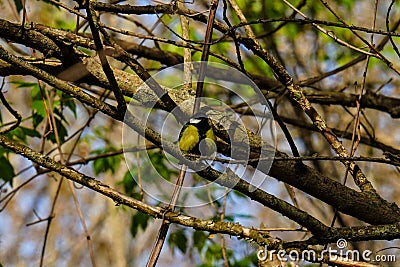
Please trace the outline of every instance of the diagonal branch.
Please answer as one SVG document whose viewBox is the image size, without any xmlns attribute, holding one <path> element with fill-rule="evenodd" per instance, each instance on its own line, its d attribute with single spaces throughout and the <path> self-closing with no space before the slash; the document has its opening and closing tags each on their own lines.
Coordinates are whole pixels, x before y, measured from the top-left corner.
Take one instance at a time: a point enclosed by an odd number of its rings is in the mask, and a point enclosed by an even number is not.
<svg viewBox="0 0 400 267">
<path fill-rule="evenodd" d="M 279 81 L 282 83 L 289 92 L 290 98 L 297 103 L 313 122 L 313 123 L 331 146 L 338 156 L 344 157 L 348 157 L 349 155 L 345 148 L 333 131 L 328 126 L 323 118 L 311 104 L 299 86 L 295 83 L 293 79 L 285 69 L 267 50 L 263 49 L 256 39 L 248 39 L 245 45 L 266 62 L 270 66 L 277 76 Z M 344 165 L 349 167 L 349 170 L 353 177 L 355 184 L 364 192 L 368 192 L 373 195 L 377 195 L 375 190 L 357 164 L 351 161 L 342 161 Z"/>
<path fill-rule="evenodd" d="M 357 192 L 336 182 L 328 177 L 307 166 L 299 169 L 291 163 L 274 162 L 269 173 L 267 169 L 265 172 L 274 177 L 318 198 L 341 211 L 371 224 L 375 224 L 400 221 L 400 212 L 397 206 L 386 202 L 378 196 L 374 197 L 366 194 Z M 57 78 L 17 57 L 10 54 L 0 46 L 0 58 L 42 80 L 82 102 L 119 121 L 123 120 L 115 108 L 92 96 L 83 92 L 80 88 Z M 144 126 L 139 120 L 132 116 L 128 116 L 128 119 L 124 121 L 127 125 L 156 145 L 161 146 L 161 136 L 150 128 Z M 174 151 L 168 146 L 163 148 L 173 155 L 179 158 L 179 153 L 178 149 Z M 287 155 L 277 151 L 279 157 Z M 264 200 L 260 199 L 262 205 L 267 205 Z M 256 143 L 251 145 L 256 147 L 261 145 Z"/>
<path fill-rule="evenodd" d="M 198 230 L 209 231 L 213 233 L 221 233 L 248 239 L 262 245 L 268 244 L 274 247 L 280 243 L 267 235 L 261 231 L 257 231 L 253 229 L 245 227 L 237 223 L 225 222 L 215 222 L 211 220 L 204 220 L 189 216 L 173 212 L 166 212 L 161 208 L 149 205 L 143 202 L 127 196 L 115 190 L 108 185 L 101 182 L 93 178 L 81 173 L 54 160 L 49 157 L 35 151 L 24 145 L 15 142 L 3 135 L 0 135 L 0 145 L 36 163 L 57 173 L 70 180 L 80 184 L 97 192 L 111 199 L 115 202 L 132 208 L 147 214 L 155 218 L 166 218 L 168 221 L 193 228 Z"/>
<path fill-rule="evenodd" d="M 213 25 L 218 4 L 218 0 L 211 0 L 210 8 L 210 12 L 205 37 L 205 42 L 203 46 L 199 76 L 197 84 L 195 101 L 194 104 L 192 114 L 195 114 L 199 112 L 202 93 L 203 91 L 205 71 L 206 70 L 210 47 L 209 43 L 212 37 Z M 164 242 L 167 235 L 170 223 L 164 219 L 163 219 L 155 245 L 152 250 L 147 263 L 146 266 L 155 266 L 159 257 Z M 171 200 L 167 208 L 172 211 L 174 210 L 183 184 L 187 168 L 187 167 L 184 163 L 181 167 L 171 198 Z M 190 64 L 190 62 L 185 62 L 186 64 Z"/>
<path fill-rule="evenodd" d="M 0 28 L 4 29 L 0 33 L 2 37 L 26 45 L 31 44 L 33 48 L 45 53 L 48 48 L 45 44 L 53 41 L 46 38 L 62 40 L 65 44 L 69 43 L 91 49 L 95 49 L 94 42 L 87 37 L 79 36 L 70 32 L 49 27 L 44 25 L 32 24 L 30 30 L 30 34 L 23 37 L 17 35 L 20 25 L 4 21 L 0 19 Z M 169 66 L 183 63 L 183 59 L 180 55 L 170 52 L 126 42 L 118 42 L 123 48 L 130 53 L 158 61 Z M 386 96 L 368 91 L 363 97 L 361 101 L 361 107 L 366 108 L 374 109 L 389 113 L 392 118 L 400 118 L 400 99 Z M 331 105 L 341 105 L 353 107 L 356 99 L 355 95 L 342 92 L 328 92 L 325 90 L 314 90 L 303 88 L 303 92 L 310 102 Z M 254 81 L 260 88 L 280 93 L 282 85 L 274 79 L 269 79 L 265 77 L 256 75 L 250 75 Z M 299 82 L 299 86 L 305 86 L 317 82 L 330 75 L 335 74 L 365 59 L 364 55 L 361 55 L 356 61 L 346 64 L 331 72 Z M 38 62 L 31 62 L 36 65 L 54 75 L 63 71 L 62 66 L 46 61 L 46 63 Z M 16 74 L 27 74 L 27 72 L 21 72 L 21 70 L 12 65 L 7 66 L 0 62 L 0 76 L 6 76 Z M 121 89 L 125 95 L 130 96 L 131 94 L 119 83 Z M 383 43 L 390 39 L 384 38 L 378 46 L 381 50 Z M 96 83 L 89 78 L 82 78 L 84 82 Z M 111 86 L 103 79 L 100 80 L 103 82 L 102 86 Z M 40 43 L 33 41 L 36 35 L 41 41 Z M 122 73 L 115 74 L 117 79 Z M 118 70 L 113 69 L 114 73 Z M 231 79 L 233 77 L 225 77 Z"/>
<path fill-rule="evenodd" d="M 119 87 L 113 72 L 106 57 L 106 54 L 100 37 L 99 30 L 99 25 L 97 22 L 97 17 L 96 12 L 92 9 L 93 0 L 85 1 L 86 5 L 85 7 L 87 14 L 88 21 L 90 26 L 93 37 L 94 42 L 100 59 L 103 70 L 107 77 L 118 104 L 118 109 L 121 114 L 125 113 L 126 107 L 126 103 L 122 93 Z"/>
<path fill-rule="evenodd" d="M 6 108 L 14 117 L 17 121 L 14 124 L 7 128 L 2 130 L 0 130 L 0 133 L 3 134 L 7 132 L 11 131 L 19 126 L 22 120 L 22 116 L 17 111 L 13 109 L 4 96 L 3 92 L 2 91 L 3 88 L 5 83 L 5 78 L 3 78 L 2 83 L 0 87 L 0 99 L 2 103 Z"/>
<path fill-rule="evenodd" d="M 214 233 L 221 233 L 248 239 L 260 245 L 269 245 L 267 246 L 273 248 L 282 243 L 272 238 L 263 231 L 245 227 L 237 223 L 204 220 L 189 216 L 173 212 L 169 212 L 165 213 L 161 208 L 152 206 L 140 201 L 120 193 L 109 186 L 101 182 L 62 164 L 40 153 L 34 151 L 28 147 L 13 141 L 4 135 L 0 135 L 0 145 L 50 170 L 58 173 L 68 179 L 91 189 L 111 199 L 115 202 L 132 208 L 147 214 L 155 218 L 160 218 L 165 217 L 168 221 L 193 228 L 199 230 L 208 231 Z M 317 238 L 311 238 L 308 243 L 313 244 L 336 241 L 339 237 L 350 240 L 359 241 L 372 239 L 392 239 L 400 237 L 400 223 L 384 225 L 370 226 L 335 228 L 330 228 L 320 223 L 312 217 L 304 212 L 300 212 L 298 216 L 306 216 L 310 226 L 315 224 L 317 232 L 321 231 Z M 230 184 L 235 178 L 229 174 L 222 176 L 222 184 Z M 212 176 L 217 176 L 216 178 L 221 179 L 220 173 L 210 168 L 203 171 L 207 173 L 211 172 Z M 245 181 L 239 183 L 236 187 L 237 189 L 250 186 Z M 253 196 L 266 197 L 258 192 Z"/>
</svg>

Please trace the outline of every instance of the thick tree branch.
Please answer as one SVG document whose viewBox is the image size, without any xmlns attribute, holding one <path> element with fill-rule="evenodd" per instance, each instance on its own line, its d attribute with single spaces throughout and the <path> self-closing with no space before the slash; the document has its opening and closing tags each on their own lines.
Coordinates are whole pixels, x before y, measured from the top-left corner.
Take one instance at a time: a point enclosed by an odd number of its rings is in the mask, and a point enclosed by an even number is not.
<svg viewBox="0 0 400 267">
<path fill-rule="evenodd" d="M 396 205 L 391 205 L 380 198 L 371 197 L 367 194 L 359 193 L 344 186 L 321 174 L 309 167 L 298 169 L 297 164 L 293 164 L 289 162 L 274 162 L 269 173 L 272 176 L 304 191 L 322 200 L 336 208 L 340 211 L 353 216 L 371 224 L 376 224 L 400 221 L 400 213 Z M 12 55 L 0 47 L 0 58 L 31 73 L 31 75 L 48 83 L 83 102 L 118 120 L 123 120 L 115 108 L 81 91 L 79 88 L 52 76 L 51 75 Z M 148 139 L 155 144 L 161 145 L 161 138 L 157 133 L 141 124 L 138 120 L 131 116 L 128 116 L 129 120 L 125 120 L 125 123 L 140 134 Z M 179 155 L 179 153 L 171 152 L 176 155 Z M 258 141 L 258 145 L 263 144 Z M 364 202 L 364 198 L 369 200 Z M 380 217 L 375 215 L 380 213 Z"/>
<path fill-rule="evenodd" d="M 265 234 L 265 231 L 258 231 L 252 228 L 245 227 L 237 223 L 223 222 L 215 222 L 211 220 L 203 220 L 193 217 L 173 212 L 164 213 L 162 208 L 152 206 L 140 201 L 122 194 L 103 183 L 62 164 L 40 153 L 34 151 L 28 147 L 13 141 L 4 135 L 0 135 L 0 144 L 5 148 L 25 157 L 35 163 L 50 170 L 58 173 L 68 179 L 100 193 L 105 196 L 111 199 L 118 204 L 122 204 L 147 214 L 155 218 L 164 218 L 171 222 L 199 230 L 208 231 L 214 233 L 222 233 L 247 239 L 261 245 L 267 245 L 271 248 L 276 248 L 281 243 Z M 400 237 L 400 223 L 389 224 L 385 225 L 336 228 L 330 229 L 317 222 L 318 227 L 321 231 L 317 237 L 312 238 L 305 242 L 308 244 L 320 244 L 334 242 L 339 238 L 344 238 L 350 241 L 360 241 L 374 239 L 381 239 L 386 240 Z M 221 184 L 230 184 L 235 183 L 236 178 L 228 173 L 222 177 Z M 203 171 L 208 175 L 211 173 L 211 177 L 221 179 L 220 173 L 210 168 Z M 245 182 L 239 182 L 234 189 L 239 189 L 250 186 Z M 260 190 L 254 193 L 254 198 L 262 198 L 265 193 Z M 297 242 L 284 243 L 284 247 L 293 247 Z M 303 216 L 310 217 L 305 212 Z"/>
<path fill-rule="evenodd" d="M 39 48 L 42 53 L 47 57 L 55 56 L 57 57 L 61 57 L 62 53 L 61 49 L 57 45 L 57 44 L 42 34 L 33 29 L 28 26 L 24 26 L 24 31 L 22 32 L 21 28 L 18 24 L 12 23 L 6 20 L 0 19 L 0 36 L 6 40 L 15 41 L 19 43 L 24 44 L 28 47 Z"/>
<path fill-rule="evenodd" d="M 366 108 L 375 109 L 390 114 L 392 118 L 400 118 L 400 99 L 386 96 L 371 91 L 367 91 L 362 97 L 360 102 L 361 108 Z M 348 107 L 355 107 L 356 103 L 357 95 L 353 94 L 340 92 L 330 91 L 319 91 L 307 89 L 302 89 L 304 90 L 304 94 L 310 102 L 325 105 L 340 105 Z"/>
<path fill-rule="evenodd" d="M 323 118 L 311 104 L 299 86 L 295 83 L 293 79 L 282 65 L 267 51 L 261 47 L 257 41 L 252 39 L 245 44 L 250 50 L 265 61 L 273 70 L 276 74 L 279 80 L 285 87 L 289 91 L 289 95 L 292 100 L 297 103 L 317 127 L 319 131 L 324 137 L 338 156 L 344 157 L 348 157 L 349 155 L 345 148 L 332 130 L 328 126 Z M 368 192 L 373 195 L 377 194 L 371 183 L 356 163 L 349 161 L 342 161 L 349 169 L 357 186 L 363 191 Z"/>
<path fill-rule="evenodd" d="M 115 190 L 108 185 L 101 182 L 93 178 L 81 173 L 54 160 L 49 157 L 35 151 L 26 146 L 15 142 L 5 136 L 0 134 L 0 145 L 24 157 L 41 166 L 57 173 L 68 179 L 100 193 L 105 196 L 113 200 L 115 203 L 124 205 L 147 214 L 155 218 L 164 218 L 171 222 L 185 226 L 191 227 L 197 230 L 208 231 L 212 233 L 220 233 L 247 239 L 259 244 L 275 247 L 281 242 L 272 238 L 264 232 L 245 227 L 237 223 L 215 221 L 209 220 L 204 220 L 174 212 L 165 212 L 162 208 L 149 205 L 143 202 L 127 196 Z"/>
<path fill-rule="evenodd" d="M 377 195 L 372 195 L 366 192 L 358 192 L 347 187 L 310 167 L 299 162 L 278 160 L 273 162 L 269 170 L 268 164 L 258 164 L 257 160 L 252 160 L 248 163 L 255 168 L 279 180 L 297 188 L 321 200 L 344 213 L 353 216 L 357 213 L 356 218 L 371 224 L 378 224 L 395 223 L 400 221 L 400 208 L 394 203 L 390 203 L 383 199 Z M 252 148 L 251 159 L 259 159 L 261 154 L 259 146 L 256 146 Z M 253 136 L 249 138 L 253 144 L 262 144 L 262 140 L 257 136 Z M 230 153 L 230 146 L 219 146 L 219 151 L 225 154 Z M 241 160 L 240 155 L 246 155 L 246 152 L 237 152 L 231 155 L 233 158 Z M 281 158 L 289 157 L 287 154 L 277 151 L 274 155 Z M 218 131 L 218 136 L 224 139 L 225 137 Z M 378 212 L 379 216 L 375 216 Z"/>
<path fill-rule="evenodd" d="M 364 144 L 372 147 L 377 148 L 385 152 L 389 152 L 395 154 L 400 154 L 400 149 L 398 149 L 392 146 L 387 145 L 377 140 L 367 136 L 361 136 L 360 142 Z M 284 122 L 300 128 L 302 129 L 306 129 L 312 131 L 318 131 L 318 130 L 315 125 L 300 120 L 287 117 L 283 117 L 281 116 Z M 333 131 L 336 135 L 346 139 L 351 140 L 352 136 L 351 132 L 341 130 L 333 128 Z"/>
<path fill-rule="evenodd" d="M 165 14 L 175 14 L 177 9 L 176 5 L 170 4 L 162 4 L 152 5 L 140 6 L 113 4 L 105 3 L 101 2 L 97 2 L 93 4 L 93 5 L 96 10 L 100 11 L 116 13 L 134 14 L 138 15 L 151 14 L 156 14 L 160 13 Z"/>
<path fill-rule="evenodd" d="M 29 27 L 31 34 L 23 37 L 17 33 L 21 26 L 17 24 L 0 19 L 0 36 L 15 42 L 29 46 L 46 54 L 49 47 L 47 44 L 58 40 L 58 47 L 65 46 L 64 51 L 66 51 L 66 47 L 72 43 L 75 45 L 84 47 L 95 50 L 94 41 L 87 37 L 80 36 L 70 32 L 37 24 L 33 24 Z M 161 50 L 157 48 L 151 48 L 141 45 L 120 40 L 116 41 L 128 52 L 139 56 L 158 61 L 163 64 L 170 66 L 183 63 L 183 57 L 175 53 Z M 343 92 L 319 91 L 303 88 L 304 95 L 308 98 L 310 102 L 327 105 L 341 105 L 354 108 L 355 104 L 356 95 Z M 386 96 L 381 94 L 374 93 L 369 91 L 362 97 L 361 107 L 366 108 L 375 109 L 389 114 L 394 118 L 400 118 L 400 99 Z M 256 75 L 251 75 L 253 81 L 263 90 L 275 92 L 281 92 L 282 84 L 274 79 Z M 21 72 L 10 64 L 8 68 L 0 62 L 0 75 L 5 76 L 15 74 L 26 74 Z M 52 71 L 45 64 L 41 65 L 54 75 L 56 71 L 67 70 L 59 67 Z M 233 79 L 228 75 L 224 77 L 220 77 L 220 79 Z M 308 85 L 309 81 L 301 84 Z M 61 45 L 60 41 L 64 42 Z M 53 44 L 53 51 L 55 47 Z"/>
</svg>

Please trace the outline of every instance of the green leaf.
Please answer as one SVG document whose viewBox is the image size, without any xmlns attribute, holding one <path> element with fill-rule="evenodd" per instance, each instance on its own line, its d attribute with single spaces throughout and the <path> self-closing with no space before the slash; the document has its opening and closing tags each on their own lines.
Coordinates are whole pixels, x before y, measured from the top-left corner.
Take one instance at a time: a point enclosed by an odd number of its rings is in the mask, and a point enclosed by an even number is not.
<svg viewBox="0 0 400 267">
<path fill-rule="evenodd" d="M 54 108 L 54 111 L 53 111 L 57 118 L 58 118 L 62 121 L 68 124 L 63 113 L 60 109 L 56 108 Z M 60 102 L 59 100 L 55 100 L 53 103 L 54 106 L 59 106 Z"/>
<path fill-rule="evenodd" d="M 27 136 L 40 138 L 41 136 L 41 134 L 37 131 L 34 129 L 27 128 L 22 126 L 18 127 L 21 128 L 25 135 Z"/>
<path fill-rule="evenodd" d="M 17 88 L 27 88 L 31 87 L 32 88 L 31 92 L 32 106 L 31 105 L 32 111 L 32 123 L 34 128 L 36 129 L 38 125 L 42 122 L 45 117 L 47 116 L 44 104 L 43 103 L 41 91 L 39 86 L 38 83 L 27 82 L 23 81 L 12 81 L 11 83 L 16 85 Z"/>
<path fill-rule="evenodd" d="M 22 1 L 20 0 L 14 0 L 15 5 L 18 13 L 23 9 Z"/>
<path fill-rule="evenodd" d="M 130 231 L 133 238 L 137 235 L 139 228 L 144 229 L 142 230 L 146 229 L 146 228 L 151 217 L 151 216 L 141 212 L 138 212 L 134 214 L 131 219 L 131 224 Z"/>
<path fill-rule="evenodd" d="M 25 143 L 26 143 L 26 135 L 22 129 L 20 128 L 22 127 L 19 127 L 9 132 L 9 134 L 10 138 L 15 137 L 16 137 Z"/>
<path fill-rule="evenodd" d="M 40 138 L 41 136 L 39 132 L 34 129 L 27 128 L 22 126 L 19 127 L 7 133 L 7 136 L 12 139 L 14 138 L 12 137 L 16 137 L 22 141 L 26 143 L 27 139 L 25 138 L 28 136 L 32 137 L 36 137 Z"/>
<path fill-rule="evenodd" d="M 47 115 L 45 107 L 42 98 L 40 87 L 36 84 L 29 83 L 23 84 L 22 85 L 21 82 L 19 87 L 25 87 L 29 85 L 33 87 L 31 92 L 32 104 L 33 125 L 35 129 L 39 124 Z"/>
<path fill-rule="evenodd" d="M 122 180 L 117 183 L 118 184 L 123 186 L 125 194 L 136 199 L 142 200 L 143 196 L 140 192 L 138 185 L 130 170 L 128 170 L 125 174 Z"/>
<path fill-rule="evenodd" d="M 72 97 L 68 95 L 63 93 L 61 96 L 61 104 L 67 106 L 73 113 L 75 118 L 77 118 L 77 115 L 76 104 L 73 97 Z"/>
<path fill-rule="evenodd" d="M 101 158 L 96 159 L 93 163 L 93 167 L 95 175 L 97 175 L 101 173 L 109 171 L 113 174 L 116 172 L 119 166 L 122 159 L 121 160 L 121 155 L 115 155 L 117 156 L 112 156 Z M 94 153 L 100 155 L 107 152 L 115 151 L 115 149 L 113 148 L 109 148 L 107 149 L 99 150 L 95 150 Z"/>
<path fill-rule="evenodd" d="M 172 247 L 176 247 L 183 253 L 185 253 L 187 248 L 187 238 L 183 230 L 178 230 L 170 234 L 168 241 L 169 245 Z"/>
<path fill-rule="evenodd" d="M 32 111 L 37 114 L 43 117 L 43 118 L 46 117 L 47 113 L 46 112 L 45 107 L 42 100 L 41 99 L 39 100 L 33 100 L 32 103 Z"/>
<path fill-rule="evenodd" d="M 44 117 L 41 115 L 37 113 L 33 113 L 32 116 L 32 124 L 34 128 L 35 130 L 39 124 L 43 121 Z"/>
<path fill-rule="evenodd" d="M 11 83 L 16 85 L 17 88 L 21 88 L 32 87 L 38 86 L 38 84 L 36 83 L 30 82 L 26 82 L 22 80 L 20 81 L 11 81 Z M 22 4 L 21 5 L 22 7 Z"/>
<path fill-rule="evenodd" d="M 216 244 L 209 246 L 205 254 L 206 261 L 211 263 L 221 258 L 221 247 L 218 245 L 214 245 Z"/>
<path fill-rule="evenodd" d="M 201 252 L 204 247 L 208 237 L 208 235 L 202 231 L 194 231 L 193 236 L 194 245 L 197 249 L 200 254 Z"/>
<path fill-rule="evenodd" d="M 66 128 L 60 119 L 56 117 L 55 120 L 58 133 L 58 137 L 59 137 L 61 143 L 64 143 L 65 141 L 65 137 L 68 136 L 68 133 Z M 58 143 L 56 141 L 55 135 L 56 134 L 52 133 L 47 136 L 47 139 L 54 143 Z M 53 130 L 55 130 L 54 128 Z"/>
<path fill-rule="evenodd" d="M 38 84 L 34 83 L 17 83 L 19 84 L 18 88 L 25 87 L 32 87 L 31 94 L 32 101 L 33 100 L 42 100 L 42 95 L 41 90 Z"/>
<path fill-rule="evenodd" d="M 174 170 L 169 169 L 166 163 L 166 162 L 165 158 L 163 154 L 158 152 L 149 152 L 148 154 L 152 165 L 162 177 L 168 181 L 171 181 L 171 177 L 178 174 L 178 172 Z"/>
<path fill-rule="evenodd" d="M 111 168 L 111 167 L 107 158 L 98 158 L 100 159 L 96 159 L 93 163 L 93 167 L 95 175 L 97 175 L 103 172 L 105 172 Z"/>
<path fill-rule="evenodd" d="M 0 157 L 0 171 L 1 169 L 0 175 L 0 179 L 6 182 L 9 182 L 12 187 L 13 185 L 13 179 L 15 176 L 14 168 L 13 167 L 3 153 Z"/>
<path fill-rule="evenodd" d="M 125 173 L 125 174 L 122 180 L 117 184 L 122 184 L 124 188 L 124 192 L 129 195 L 134 191 L 137 186 L 137 184 L 135 180 L 131 174 L 129 170 Z"/>
</svg>

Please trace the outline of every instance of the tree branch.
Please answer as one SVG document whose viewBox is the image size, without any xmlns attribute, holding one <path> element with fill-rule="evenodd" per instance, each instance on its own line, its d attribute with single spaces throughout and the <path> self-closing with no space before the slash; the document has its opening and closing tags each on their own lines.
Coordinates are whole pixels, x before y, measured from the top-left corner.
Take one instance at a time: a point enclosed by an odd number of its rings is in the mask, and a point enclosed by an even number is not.
<svg viewBox="0 0 400 267">
<path fill-rule="evenodd" d="M 34 151 L 28 147 L 13 141 L 5 136 L 0 134 L 0 144 L 5 148 L 28 159 L 41 166 L 57 173 L 70 180 L 80 184 L 97 192 L 111 199 L 117 204 L 121 204 L 127 206 L 156 218 L 164 218 L 171 222 L 185 226 L 191 227 L 197 230 L 208 231 L 212 233 L 220 233 L 238 237 L 248 239 L 261 245 L 266 245 L 275 247 L 281 242 L 272 238 L 264 232 L 245 227 L 237 223 L 216 221 L 208 220 L 204 220 L 174 212 L 166 212 L 161 208 L 149 205 L 143 202 L 127 196 L 115 190 L 108 185 L 64 165 L 59 162 L 55 161 L 49 157 Z"/>
<path fill-rule="evenodd" d="M 359 193 L 344 186 L 338 183 L 307 166 L 303 168 L 298 169 L 293 162 L 274 162 L 269 175 L 300 189 L 320 199 L 336 208 L 340 211 L 353 216 L 371 224 L 375 224 L 400 221 L 400 213 L 398 207 L 390 204 L 379 197 L 375 198 L 367 194 Z M 31 73 L 31 75 L 48 83 L 83 102 L 120 121 L 123 120 L 115 108 L 81 91 L 77 86 L 73 86 L 53 76 L 10 54 L 0 46 L 0 58 Z M 125 121 L 130 127 L 155 144 L 161 145 L 161 138 L 157 133 L 141 124 L 138 120 L 131 116 L 128 116 L 129 120 Z M 368 199 L 368 203 L 363 201 L 364 198 Z M 179 155 L 179 153 L 171 151 L 175 155 Z M 267 174 L 269 170 L 264 170 Z M 380 217 L 375 215 L 380 213 Z"/>
<path fill-rule="evenodd" d="M 30 27 L 30 34 L 23 37 L 17 33 L 21 26 L 4 20 L 0 20 L 0 36 L 15 42 L 26 45 L 43 52 L 47 53 L 48 43 L 54 43 L 54 40 L 63 41 L 65 47 L 72 43 L 75 45 L 96 50 L 93 40 L 87 37 L 80 36 L 70 32 L 33 23 Z M 183 63 L 183 57 L 175 53 L 161 50 L 157 48 L 151 48 L 141 45 L 120 40 L 116 41 L 128 52 L 139 56 L 158 61 L 163 64 L 170 66 Z M 304 94 L 311 103 L 316 103 L 326 105 L 341 105 L 354 108 L 356 96 L 348 93 L 335 91 L 336 92 L 328 92 L 324 90 L 319 91 L 303 88 Z M 379 110 L 390 114 L 392 118 L 400 118 L 400 99 L 386 96 L 381 94 L 368 91 L 363 97 L 361 103 L 361 107 Z M 262 89 L 278 93 L 282 91 L 282 85 L 277 80 L 262 76 L 249 74 L 253 81 Z M 0 76 L 6 76 L 16 74 L 26 74 L 19 71 L 12 65 L 7 66 L 0 63 Z M 37 64 L 44 68 L 53 75 L 66 69 L 60 66 L 54 67 L 54 72 L 51 67 L 39 62 Z M 300 82 L 300 85 L 309 85 L 311 81 Z M 225 77 L 220 77 L 220 79 L 233 79 L 228 75 Z M 130 95 L 125 90 L 124 95 Z M 59 48 L 62 43 L 58 43 Z M 35 41 L 40 39 L 41 42 Z M 88 81 L 92 83 L 95 81 Z"/>
</svg>

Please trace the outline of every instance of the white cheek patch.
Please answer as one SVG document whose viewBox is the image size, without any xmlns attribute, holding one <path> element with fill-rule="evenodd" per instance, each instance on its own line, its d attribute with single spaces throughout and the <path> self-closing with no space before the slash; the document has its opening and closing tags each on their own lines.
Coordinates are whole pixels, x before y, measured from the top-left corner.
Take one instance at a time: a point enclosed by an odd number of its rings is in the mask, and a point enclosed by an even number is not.
<svg viewBox="0 0 400 267">
<path fill-rule="evenodd" d="M 195 118 L 191 118 L 189 122 L 192 124 L 197 124 L 201 122 L 201 119 Z"/>
</svg>

